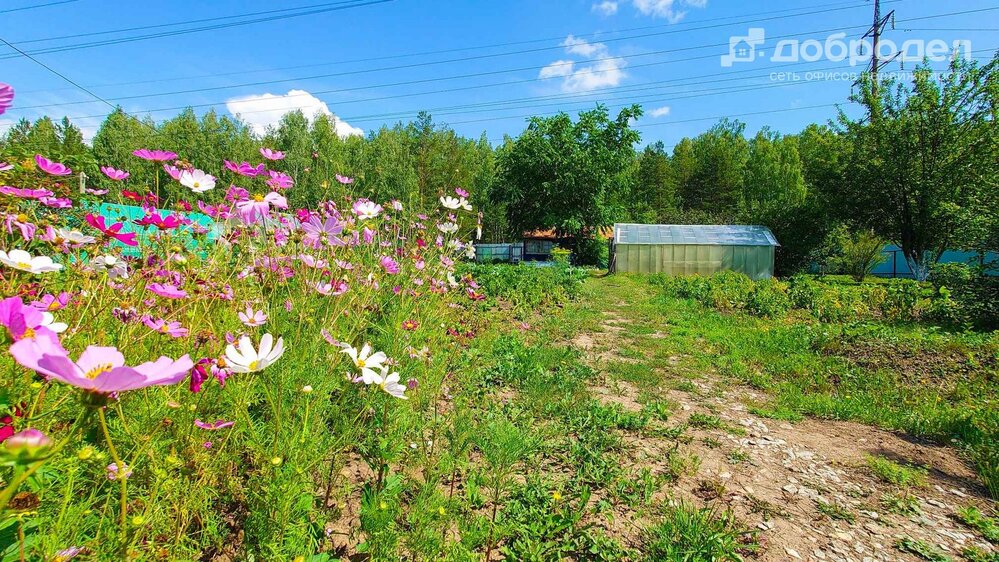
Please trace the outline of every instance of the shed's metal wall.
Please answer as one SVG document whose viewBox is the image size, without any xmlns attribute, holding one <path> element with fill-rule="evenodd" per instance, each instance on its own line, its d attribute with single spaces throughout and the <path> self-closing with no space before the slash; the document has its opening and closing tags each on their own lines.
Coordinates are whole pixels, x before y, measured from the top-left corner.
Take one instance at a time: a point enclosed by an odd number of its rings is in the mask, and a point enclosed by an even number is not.
<svg viewBox="0 0 999 562">
<path fill-rule="evenodd" d="M 775 248 L 770 246 L 681 245 L 647 244 L 627 244 L 619 243 L 614 246 L 615 271 L 635 273 L 664 273 L 674 275 L 708 275 L 725 270 L 730 270 L 745 274 L 754 280 L 773 277 Z"/>
</svg>

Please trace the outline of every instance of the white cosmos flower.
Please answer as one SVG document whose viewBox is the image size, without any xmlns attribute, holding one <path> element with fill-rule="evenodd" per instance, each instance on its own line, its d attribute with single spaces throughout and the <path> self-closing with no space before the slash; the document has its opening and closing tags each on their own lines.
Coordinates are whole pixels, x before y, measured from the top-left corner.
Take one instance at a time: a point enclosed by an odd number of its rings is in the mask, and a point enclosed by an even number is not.
<svg viewBox="0 0 999 562">
<path fill-rule="evenodd" d="M 225 356 L 231 370 L 236 373 L 245 373 L 261 371 L 278 360 L 284 353 L 283 338 L 279 337 L 275 345 L 271 333 L 266 333 L 260 338 L 259 349 L 254 349 L 252 342 L 248 336 L 240 337 L 238 350 L 233 344 L 228 345 L 225 351 Z"/>
<path fill-rule="evenodd" d="M 47 256 L 33 256 L 24 250 L 18 249 L 13 249 L 9 253 L 0 249 L 0 261 L 9 267 L 34 274 L 61 270 L 63 266 L 53 262 L 52 258 Z"/>
<path fill-rule="evenodd" d="M 366 384 L 381 383 L 382 379 L 374 369 L 381 369 L 387 358 L 386 354 L 383 352 L 372 353 L 372 348 L 366 342 L 360 351 L 348 345 L 343 345 L 344 349 L 340 352 L 347 354 L 350 357 L 354 364 L 361 372 L 362 381 Z"/>
<path fill-rule="evenodd" d="M 57 240 L 72 245 L 80 245 L 92 243 L 96 241 L 95 237 L 84 234 L 78 230 L 56 229 L 55 231 Z"/>
<path fill-rule="evenodd" d="M 106 271 L 108 275 L 111 279 L 120 278 L 128 278 L 129 274 L 127 265 L 125 261 L 113 255 L 108 254 L 101 256 L 97 256 L 92 259 L 91 264 L 95 270 Z"/>
<path fill-rule="evenodd" d="M 260 310 L 254 311 L 249 305 L 245 312 L 239 312 L 237 315 L 241 322 L 248 327 L 256 327 L 264 325 L 267 321 L 268 317 L 267 314 Z"/>
<path fill-rule="evenodd" d="M 400 383 L 400 374 L 396 372 L 389 374 L 389 368 L 386 364 L 381 367 L 382 375 L 378 378 L 382 380 L 377 384 L 387 393 L 395 397 L 404 400 L 409 398 L 405 396 L 406 386 Z"/>
<path fill-rule="evenodd" d="M 452 210 L 457 210 L 462 207 L 461 200 L 455 197 L 447 196 L 442 196 L 440 199 L 441 204 L 446 208 Z"/>
<path fill-rule="evenodd" d="M 49 312 L 42 312 L 42 318 L 41 325 L 56 333 L 61 333 L 67 330 L 68 326 L 66 323 L 56 322 L 53 314 Z"/>
<path fill-rule="evenodd" d="M 465 257 L 470 260 L 475 259 L 476 255 L 476 251 L 474 246 L 470 240 L 465 246 Z"/>
<path fill-rule="evenodd" d="M 440 231 L 445 234 L 451 234 L 456 233 L 459 228 L 458 224 L 453 222 L 445 222 L 447 223 L 438 224 L 437 226 Z"/>
<path fill-rule="evenodd" d="M 216 178 L 199 169 L 192 170 L 186 170 L 182 171 L 179 177 L 179 182 L 190 189 L 195 193 L 201 193 L 213 189 L 216 184 Z"/>
</svg>

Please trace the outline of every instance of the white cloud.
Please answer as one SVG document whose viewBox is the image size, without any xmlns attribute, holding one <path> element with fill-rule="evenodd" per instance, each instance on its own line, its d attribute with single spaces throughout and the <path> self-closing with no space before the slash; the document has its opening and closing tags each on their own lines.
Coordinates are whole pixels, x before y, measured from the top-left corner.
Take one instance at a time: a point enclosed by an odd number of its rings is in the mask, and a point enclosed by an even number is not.
<svg viewBox="0 0 999 562">
<path fill-rule="evenodd" d="M 663 106 L 661 107 L 655 108 L 650 111 L 649 115 L 654 118 L 667 117 L 670 113 L 672 109 L 668 106 Z"/>
<path fill-rule="evenodd" d="M 539 75 L 540 79 L 562 78 L 561 91 L 568 93 L 587 92 L 599 88 L 617 86 L 625 77 L 624 68 L 626 64 L 624 59 L 612 56 L 604 43 L 591 43 L 583 39 L 570 35 L 561 43 L 568 54 L 578 56 L 589 61 L 577 61 L 566 59 L 554 61 L 540 70 Z"/>
<path fill-rule="evenodd" d="M 575 62 L 571 60 L 557 60 L 542 68 L 539 74 L 539 78 L 544 79 L 556 77 L 563 77 L 572 73 Z"/>
<path fill-rule="evenodd" d="M 341 120 L 331 111 L 326 103 L 304 90 L 290 90 L 287 94 L 277 95 L 269 93 L 231 98 L 226 101 L 226 108 L 232 114 L 238 116 L 246 122 L 257 135 L 264 134 L 269 126 L 277 126 L 284 114 L 300 109 L 310 121 L 317 113 L 329 116 L 334 120 L 336 133 L 342 138 L 350 136 L 362 136 L 364 131 Z"/>
<path fill-rule="evenodd" d="M 618 1 L 605 0 L 605 1 L 598 3 L 592 4 L 592 11 L 599 13 L 604 16 L 610 16 L 616 14 L 618 10 Z"/>
<path fill-rule="evenodd" d="M 693 8 L 704 8 L 707 4 L 707 0 L 633 0 L 634 6 L 641 14 L 658 18 L 662 18 L 672 23 L 676 23 L 683 19 L 687 13 L 685 10 L 679 8 L 680 5 Z"/>
</svg>

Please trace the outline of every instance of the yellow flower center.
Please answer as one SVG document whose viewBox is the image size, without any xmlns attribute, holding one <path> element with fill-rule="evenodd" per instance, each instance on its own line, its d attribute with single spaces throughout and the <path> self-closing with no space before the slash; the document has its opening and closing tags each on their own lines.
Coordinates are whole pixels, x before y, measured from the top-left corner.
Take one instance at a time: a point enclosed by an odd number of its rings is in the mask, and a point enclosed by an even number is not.
<svg viewBox="0 0 999 562">
<path fill-rule="evenodd" d="M 248 365 L 249 370 L 253 371 L 257 370 L 259 363 L 260 362 L 255 360 Z"/>
<path fill-rule="evenodd" d="M 31 266 L 29 262 L 25 262 L 23 261 L 21 262 L 17 262 L 16 264 L 16 268 L 27 271 L 31 271 Z"/>
<path fill-rule="evenodd" d="M 164 324 L 165 325 L 160 326 L 159 331 L 162 333 L 166 333 L 170 330 L 169 329 L 168 325 Z"/>
<path fill-rule="evenodd" d="M 200 186 L 200 182 L 195 181 L 194 183 L 193 181 L 193 187 L 195 188 L 199 188 Z"/>
<path fill-rule="evenodd" d="M 22 338 L 23 339 L 34 339 L 36 333 L 34 329 L 29 327 L 26 327 L 23 333 Z"/>
<path fill-rule="evenodd" d="M 57 301 L 52 301 L 47 308 L 49 312 L 50 311 L 54 311 L 59 309 L 61 304 Z"/>
<path fill-rule="evenodd" d="M 112 366 L 111 364 L 99 364 L 90 370 L 86 372 L 84 376 L 90 379 L 94 379 L 101 374 L 110 370 L 111 370 Z"/>
<path fill-rule="evenodd" d="M 28 218 L 26 215 L 22 213 L 23 214 L 18 214 L 16 218 L 20 222 L 24 223 L 28 222 Z"/>
<path fill-rule="evenodd" d="M 261 202 L 264 200 L 264 196 L 259 194 L 255 195 L 254 194 L 253 199 L 257 202 Z"/>
<path fill-rule="evenodd" d="M 362 359 L 358 358 L 356 363 L 358 368 L 364 368 L 366 365 L 366 363 L 364 359 Z"/>
</svg>

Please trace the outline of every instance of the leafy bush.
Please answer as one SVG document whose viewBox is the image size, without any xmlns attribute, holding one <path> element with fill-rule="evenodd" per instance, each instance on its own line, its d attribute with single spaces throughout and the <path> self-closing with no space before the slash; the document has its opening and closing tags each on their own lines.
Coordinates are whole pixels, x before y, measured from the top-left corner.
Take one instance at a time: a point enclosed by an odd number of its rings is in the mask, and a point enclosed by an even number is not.
<svg viewBox="0 0 999 562">
<path fill-rule="evenodd" d="M 937 296 L 942 303 L 931 309 L 931 313 L 937 321 L 957 326 L 969 325 L 985 329 L 999 329 L 999 277 L 986 275 L 982 267 L 956 263 L 947 263 L 934 266 L 930 280 L 937 292 Z"/>
<path fill-rule="evenodd" d="M 792 305 L 787 284 L 770 279 L 755 283 L 747 301 L 746 309 L 754 315 L 765 317 L 783 317 L 788 313 Z"/>
<path fill-rule="evenodd" d="M 883 250 L 885 242 L 872 231 L 863 231 L 843 236 L 840 246 L 841 254 L 833 260 L 835 267 L 852 277 L 860 283 L 877 266 L 885 261 Z"/>
<path fill-rule="evenodd" d="M 578 297 L 582 282 L 588 275 L 586 270 L 561 264 L 549 267 L 543 267 L 526 264 L 513 265 L 503 264 L 468 264 L 461 269 L 461 274 L 470 274 L 480 286 L 485 295 L 492 299 L 501 299 L 510 303 L 519 311 L 532 311 L 540 307 L 560 304 Z"/>
</svg>

